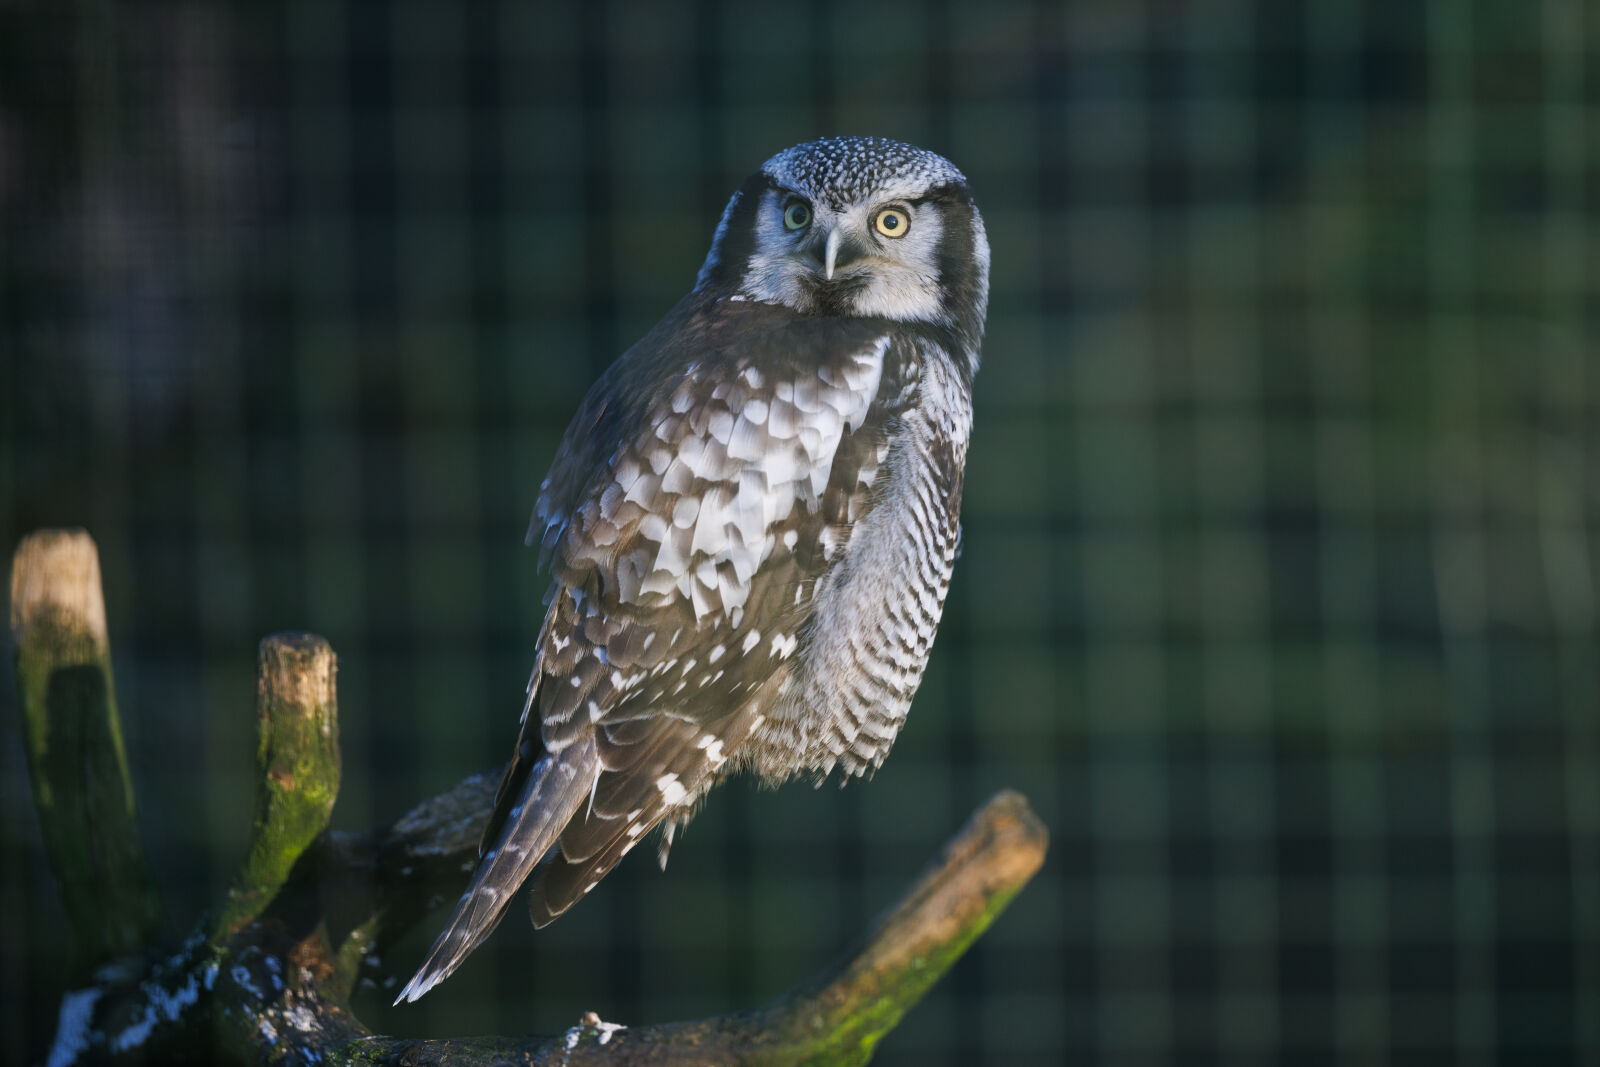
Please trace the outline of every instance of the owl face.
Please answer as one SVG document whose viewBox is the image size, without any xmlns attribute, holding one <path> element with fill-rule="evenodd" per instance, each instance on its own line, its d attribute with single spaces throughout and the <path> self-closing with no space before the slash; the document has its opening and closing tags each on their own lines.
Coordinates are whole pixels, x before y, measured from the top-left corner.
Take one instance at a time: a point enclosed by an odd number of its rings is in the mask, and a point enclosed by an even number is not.
<svg viewBox="0 0 1600 1067">
<path fill-rule="evenodd" d="M 725 291 L 729 296 L 785 306 L 801 313 L 868 317 L 941 326 L 969 334 L 973 352 L 981 332 L 986 300 L 989 252 L 983 225 L 961 172 L 942 157 L 907 144 L 876 138 L 829 138 L 797 146 L 773 157 L 746 181 L 727 206 L 699 281 L 699 288 Z"/>
</svg>

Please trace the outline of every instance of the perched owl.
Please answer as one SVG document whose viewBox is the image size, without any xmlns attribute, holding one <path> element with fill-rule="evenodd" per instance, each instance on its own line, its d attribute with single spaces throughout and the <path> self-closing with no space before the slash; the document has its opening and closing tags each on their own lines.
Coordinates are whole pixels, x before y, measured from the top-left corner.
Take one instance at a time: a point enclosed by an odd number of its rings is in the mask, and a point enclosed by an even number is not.
<svg viewBox="0 0 1600 1067">
<path fill-rule="evenodd" d="M 962 174 L 942 156 L 890 139 L 843 137 L 808 142 L 775 155 L 744 182 L 727 205 L 693 290 L 599 379 L 576 413 L 541 489 L 528 535 L 554 576 L 516 749 L 497 796 L 478 867 L 443 933 L 398 999 L 414 1001 L 450 974 L 493 929 L 530 873 L 532 922 L 541 928 L 568 909 L 654 827 L 662 826 L 660 858 L 713 784 L 743 769 L 774 785 L 792 777 L 860 776 L 880 765 L 899 731 L 927 663 L 959 544 L 958 513 L 987 300 L 989 251 L 983 224 Z"/>
</svg>

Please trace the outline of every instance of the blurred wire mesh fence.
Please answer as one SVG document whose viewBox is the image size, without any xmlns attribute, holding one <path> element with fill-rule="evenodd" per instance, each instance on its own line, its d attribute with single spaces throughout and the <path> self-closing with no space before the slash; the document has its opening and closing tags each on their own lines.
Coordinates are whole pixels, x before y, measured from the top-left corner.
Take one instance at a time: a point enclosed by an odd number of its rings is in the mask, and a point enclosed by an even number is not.
<svg viewBox="0 0 1600 1067">
<path fill-rule="evenodd" d="M 8 545 L 39 525 L 86 524 L 101 542 L 118 678 L 148 845 L 166 895 L 198 914 L 240 857 L 248 813 L 252 655 L 262 633 L 312 628 L 339 651 L 346 773 L 336 823 L 360 827 L 503 757 L 511 741 L 544 586 L 521 529 L 563 426 L 593 377 L 690 286 L 725 196 L 772 151 L 825 132 L 872 132 L 928 145 L 966 169 L 990 224 L 995 284 L 967 489 L 965 550 L 930 674 L 899 746 L 875 781 L 840 791 L 723 789 L 661 872 L 637 859 L 537 938 L 517 920 L 421 1006 L 391 1012 L 381 990 L 357 1005 L 376 1027 L 419 1034 L 557 1030 L 588 1009 L 627 1023 L 711 1014 L 764 1000 L 838 950 L 981 798 L 1002 784 L 1025 790 L 1054 831 L 1051 863 L 1002 921 L 880 1050 L 889 1063 L 1600 1063 L 1600 635 L 1594 610 L 1600 526 L 1600 15 L 1579 0 L 1527 4 L 911 2 L 770 12 L 755 5 L 290 2 L 268 5 L 25 3 L 0 7 L 0 352 L 0 532 Z M 38 1058 L 49 1038 L 66 936 L 39 847 L 5 678 L 1 1028 L 7 1060 Z"/>
</svg>

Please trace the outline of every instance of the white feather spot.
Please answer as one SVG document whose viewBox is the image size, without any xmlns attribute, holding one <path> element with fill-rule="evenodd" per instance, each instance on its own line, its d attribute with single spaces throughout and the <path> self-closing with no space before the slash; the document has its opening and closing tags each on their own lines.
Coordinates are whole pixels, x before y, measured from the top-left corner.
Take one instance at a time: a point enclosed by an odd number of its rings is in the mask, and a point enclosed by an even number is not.
<svg viewBox="0 0 1600 1067">
<path fill-rule="evenodd" d="M 688 494 L 693 489 L 695 476 L 687 464 L 681 461 L 674 460 L 662 477 L 661 487 L 663 492 L 682 495 Z"/>
<path fill-rule="evenodd" d="M 709 761 L 714 765 L 718 765 L 724 761 L 722 741 L 711 734 L 707 733 L 698 740 L 696 747 L 705 750 Z"/>
<path fill-rule="evenodd" d="M 839 527 L 830 525 L 821 530 L 820 541 L 824 560 L 831 562 L 843 546 L 846 533 Z"/>
<path fill-rule="evenodd" d="M 681 529 L 687 529 L 693 526 L 700 509 L 700 503 L 698 499 L 692 496 L 684 496 L 679 498 L 674 506 L 673 515 L 673 525 Z"/>
<path fill-rule="evenodd" d="M 656 786 L 661 793 L 664 802 L 669 806 L 678 804 L 687 794 L 686 789 L 680 784 L 676 773 L 668 773 L 657 779 Z"/>
<path fill-rule="evenodd" d="M 640 518 L 638 528 L 640 535 L 654 543 L 660 543 L 666 539 L 669 529 L 667 521 L 663 516 L 652 512 L 646 514 Z"/>
<path fill-rule="evenodd" d="M 731 432 L 726 444 L 728 457 L 750 463 L 758 462 L 764 454 L 767 442 L 767 436 L 761 423 L 747 415 L 741 415 Z"/>
<path fill-rule="evenodd" d="M 776 439 L 791 439 L 797 435 L 799 424 L 798 412 L 791 403 L 775 399 L 768 406 L 766 425 L 768 433 Z"/>
<path fill-rule="evenodd" d="M 674 413 L 681 414 L 688 412 L 693 405 L 694 397 L 692 378 L 686 378 L 675 391 L 671 399 L 671 408 Z"/>
</svg>

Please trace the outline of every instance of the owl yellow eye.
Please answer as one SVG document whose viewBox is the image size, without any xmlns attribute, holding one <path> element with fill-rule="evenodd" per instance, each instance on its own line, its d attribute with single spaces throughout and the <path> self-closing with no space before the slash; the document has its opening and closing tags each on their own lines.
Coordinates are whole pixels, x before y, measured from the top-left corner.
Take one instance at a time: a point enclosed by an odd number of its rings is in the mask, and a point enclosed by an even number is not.
<svg viewBox="0 0 1600 1067">
<path fill-rule="evenodd" d="M 783 217 L 786 228 L 791 231 L 798 231 L 807 227 L 813 218 L 809 206 L 802 201 L 794 200 L 786 206 Z"/>
<path fill-rule="evenodd" d="M 874 218 L 874 226 L 877 232 L 887 237 L 896 238 L 903 236 L 909 228 L 910 219 L 909 214 L 904 208 L 896 207 L 889 207 L 879 211 Z"/>
</svg>

